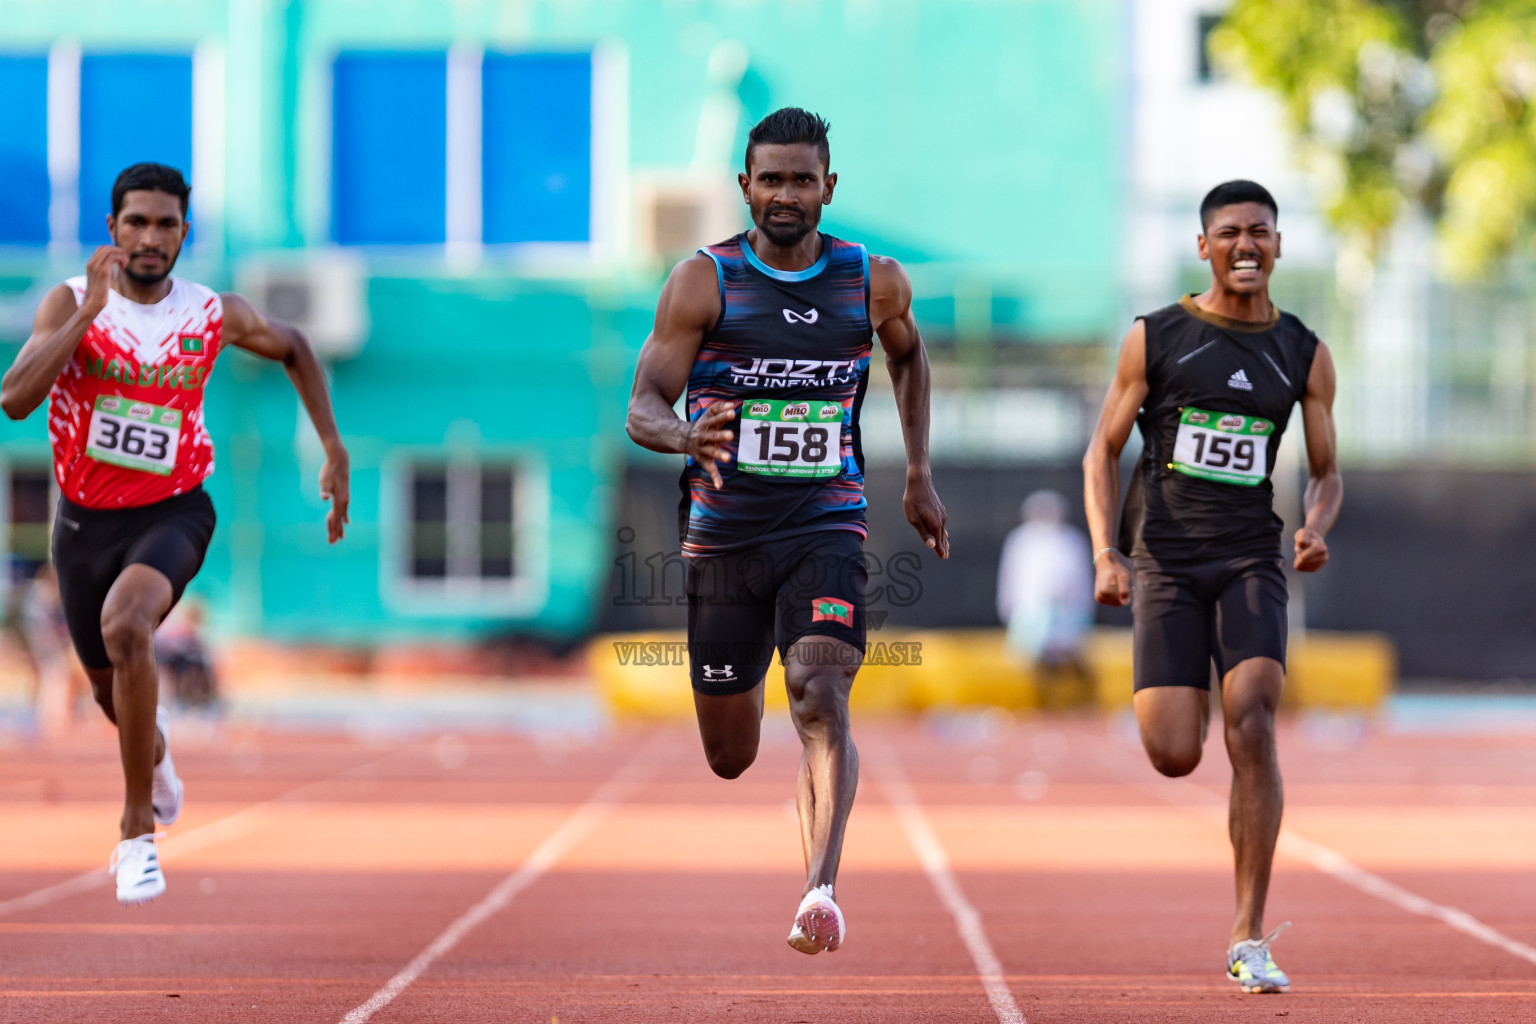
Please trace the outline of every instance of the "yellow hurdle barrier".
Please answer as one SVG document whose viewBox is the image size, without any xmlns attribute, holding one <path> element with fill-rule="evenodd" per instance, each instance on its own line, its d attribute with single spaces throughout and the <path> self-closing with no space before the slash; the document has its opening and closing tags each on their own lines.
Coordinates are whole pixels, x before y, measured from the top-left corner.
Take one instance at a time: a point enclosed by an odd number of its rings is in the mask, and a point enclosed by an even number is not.
<svg viewBox="0 0 1536 1024">
<path fill-rule="evenodd" d="M 993 706 L 1017 710 L 1090 706 L 1112 711 L 1130 706 L 1132 693 L 1132 651 L 1130 630 L 1105 628 L 1092 631 L 1083 651 L 1087 677 L 1071 672 L 1046 672 L 1032 668 L 1007 647 L 1003 630 L 881 631 L 870 645 L 850 698 L 851 707 L 859 712 L 893 714 L 943 707 Z M 611 712 L 620 718 L 691 718 L 694 705 L 687 672 L 685 635 L 679 630 L 599 636 L 589 646 L 589 672 Z M 1378 634 L 1348 634 L 1313 631 L 1291 638 L 1284 703 L 1287 708 L 1374 709 L 1391 693 L 1396 677 L 1396 651 L 1389 638 Z M 765 705 L 771 709 L 787 709 L 783 667 L 776 655 L 766 675 Z"/>
</svg>

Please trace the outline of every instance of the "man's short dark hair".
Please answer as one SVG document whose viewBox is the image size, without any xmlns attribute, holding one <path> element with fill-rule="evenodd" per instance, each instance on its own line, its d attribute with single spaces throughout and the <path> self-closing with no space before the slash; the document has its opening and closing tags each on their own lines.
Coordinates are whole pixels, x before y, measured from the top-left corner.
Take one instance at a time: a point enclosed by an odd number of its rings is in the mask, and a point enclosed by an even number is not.
<svg viewBox="0 0 1536 1024">
<path fill-rule="evenodd" d="M 157 191 L 169 194 L 179 199 L 183 218 L 187 214 L 191 190 L 180 171 L 167 165 L 150 162 L 143 162 L 129 166 L 120 173 L 114 183 L 111 195 L 111 209 L 114 216 L 119 214 L 126 194 L 130 191 Z"/>
<path fill-rule="evenodd" d="M 749 174 L 753 149 L 759 145 L 778 145 L 806 144 L 816 146 L 825 171 L 830 168 L 830 153 L 828 139 L 830 124 L 819 116 L 798 107 L 785 107 L 770 113 L 752 127 L 749 133 L 744 163 Z"/>
<path fill-rule="evenodd" d="M 1232 205 L 1247 203 L 1255 203 L 1267 206 L 1278 220 L 1278 207 L 1271 193 L 1260 184 L 1247 180 L 1233 180 L 1217 185 L 1204 198 L 1200 207 L 1200 217 L 1203 230 L 1208 227 L 1212 215 L 1220 208 Z"/>
</svg>

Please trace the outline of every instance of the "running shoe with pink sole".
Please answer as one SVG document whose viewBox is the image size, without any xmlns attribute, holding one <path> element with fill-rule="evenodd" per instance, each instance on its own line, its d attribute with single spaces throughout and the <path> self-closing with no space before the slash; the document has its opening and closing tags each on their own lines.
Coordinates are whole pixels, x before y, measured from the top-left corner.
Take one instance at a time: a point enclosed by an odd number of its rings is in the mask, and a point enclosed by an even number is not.
<svg viewBox="0 0 1536 1024">
<path fill-rule="evenodd" d="M 846 936 L 846 926 L 843 914 L 833 898 L 833 887 L 829 883 L 815 888 L 805 895 L 797 910 L 794 926 L 787 941 L 795 950 L 812 955 L 824 951 L 837 951 Z"/>
</svg>

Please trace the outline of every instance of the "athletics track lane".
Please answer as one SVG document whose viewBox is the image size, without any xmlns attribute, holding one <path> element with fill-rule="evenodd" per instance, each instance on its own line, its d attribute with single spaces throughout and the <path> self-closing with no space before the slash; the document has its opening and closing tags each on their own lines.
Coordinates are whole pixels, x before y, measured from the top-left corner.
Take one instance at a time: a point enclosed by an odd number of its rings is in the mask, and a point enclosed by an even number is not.
<svg viewBox="0 0 1536 1024">
<path fill-rule="evenodd" d="M 1096 719 L 966 718 L 919 725 L 860 725 L 866 773 L 850 831 L 840 892 L 851 926 L 845 950 L 807 958 L 783 945 L 798 887 L 798 842 L 790 805 L 797 748 L 784 726 L 772 723 L 758 766 L 731 784 L 709 776 L 690 728 L 667 727 L 647 775 L 513 901 L 470 932 L 371 1018 L 376 1021 L 995 1021 L 970 957 L 886 800 L 884 756 L 894 757 L 945 850 L 1029 1021 L 1323 1021 L 1520 1021 L 1536 1006 L 1536 966 L 1345 885 L 1287 856 L 1278 862 L 1269 918 L 1297 922 L 1276 949 L 1298 986 L 1288 997 L 1244 997 L 1219 975 L 1232 891 L 1220 801 L 1226 773 L 1217 737 L 1191 781 L 1158 780 L 1117 723 Z M 0 917 L 0 1018 L 33 1021 L 341 1021 L 479 900 L 652 741 L 647 730 L 624 730 L 599 743 L 487 738 L 386 742 L 252 735 L 177 750 L 192 798 L 173 838 L 245 812 L 240 836 L 166 858 L 171 891 L 147 908 L 120 910 L 104 887 Z M 1467 912 L 1513 939 L 1536 944 L 1536 762 L 1527 739 L 1362 737 L 1355 743 L 1289 724 L 1281 737 L 1290 829 L 1417 894 Z M 0 847 L 0 903 L 96 867 L 111 845 L 117 788 L 111 745 L 94 735 L 57 747 L 0 750 L 0 828 L 26 841 Z"/>
</svg>

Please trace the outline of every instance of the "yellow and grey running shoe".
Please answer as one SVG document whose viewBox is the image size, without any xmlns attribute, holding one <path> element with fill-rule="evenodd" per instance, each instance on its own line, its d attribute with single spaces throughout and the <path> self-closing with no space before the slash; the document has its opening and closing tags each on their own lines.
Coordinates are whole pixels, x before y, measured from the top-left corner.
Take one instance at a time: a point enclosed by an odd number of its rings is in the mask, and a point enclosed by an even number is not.
<svg viewBox="0 0 1536 1024">
<path fill-rule="evenodd" d="M 1270 953 L 1270 945 L 1291 923 L 1286 921 L 1262 939 L 1241 941 L 1230 947 L 1227 957 L 1229 978 L 1239 983 L 1246 994 L 1287 993 L 1290 983 L 1288 976 L 1278 968 Z"/>
</svg>

